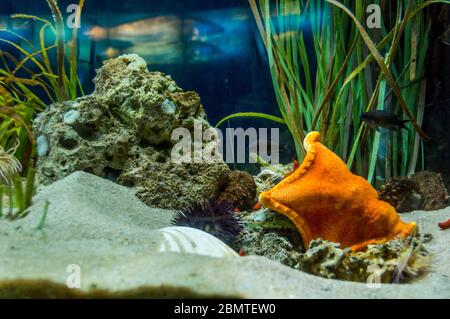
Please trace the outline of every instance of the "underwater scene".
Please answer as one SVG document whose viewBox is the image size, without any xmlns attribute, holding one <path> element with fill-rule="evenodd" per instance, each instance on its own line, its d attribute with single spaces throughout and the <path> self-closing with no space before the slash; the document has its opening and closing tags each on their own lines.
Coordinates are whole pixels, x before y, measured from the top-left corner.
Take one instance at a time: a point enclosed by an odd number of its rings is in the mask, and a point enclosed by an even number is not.
<svg viewBox="0 0 450 319">
<path fill-rule="evenodd" d="M 307 299 L 450 298 L 450 84 L 450 1 L 442 0 L 144 0 L 0 0 L 0 298 L 172 298 Z M 173 312 L 206 316 L 200 309 L 185 307 Z"/>
</svg>

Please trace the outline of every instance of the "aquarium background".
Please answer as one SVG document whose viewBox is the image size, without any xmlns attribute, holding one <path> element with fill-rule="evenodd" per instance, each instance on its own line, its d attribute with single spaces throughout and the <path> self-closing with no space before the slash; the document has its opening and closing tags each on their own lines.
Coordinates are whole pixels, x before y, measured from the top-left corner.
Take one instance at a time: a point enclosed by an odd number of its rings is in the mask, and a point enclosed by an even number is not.
<svg viewBox="0 0 450 319">
<path fill-rule="evenodd" d="M 90 93 L 93 89 L 92 79 L 95 75 L 95 70 L 101 66 L 104 60 L 126 53 L 137 53 L 147 61 L 149 70 L 163 72 L 170 75 L 184 90 L 192 90 L 199 93 L 210 123 L 214 125 L 223 117 L 236 112 L 262 112 L 279 115 L 278 109 L 268 68 L 266 53 L 247 1 L 141 1 L 135 0 L 119 2 L 115 1 L 101 0 L 99 1 L 86 1 L 81 18 L 81 28 L 79 34 L 79 75 L 86 93 Z M 45 1 L 30 2 L 5 0 L 0 7 L 0 24 L 39 44 L 39 22 L 24 21 L 11 19 L 10 15 L 18 12 L 31 14 L 50 18 L 49 10 Z M 280 156 L 282 162 L 292 161 L 296 155 L 288 129 L 282 125 L 258 119 L 238 119 L 226 124 L 235 127 L 279 127 L 282 144 Z M 91 32 L 97 27 L 107 30 L 118 26 L 131 28 L 130 32 L 139 31 L 143 28 L 149 28 L 146 36 L 131 36 L 127 39 L 120 39 L 107 35 L 98 40 Z M 58 1 L 66 20 L 71 14 L 63 11 L 73 2 L 69 1 Z M 2 49 L 18 54 L 15 50 L 3 44 Z M 256 169 L 251 164 L 247 169 Z M 133 26 L 133 21 L 140 24 Z M 19 43 L 19 39 L 11 39 Z"/>
<path fill-rule="evenodd" d="M 171 1 L 170 5 L 161 1 L 87 1 L 82 16 L 80 38 L 80 74 L 88 94 L 92 89 L 93 69 L 100 67 L 104 59 L 125 53 L 137 52 L 148 61 L 150 70 L 158 70 L 170 75 L 186 90 L 194 90 L 199 92 L 212 124 L 229 113 L 244 109 L 264 111 L 272 111 L 275 107 L 272 85 L 267 71 L 265 53 L 255 29 L 253 18 L 247 4 L 240 1 Z M 16 21 L 12 24 L 11 14 L 19 12 L 48 16 L 49 12 L 46 2 L 8 1 L 2 4 L 2 23 L 24 35 L 30 35 L 38 42 L 38 26 L 28 22 Z M 137 40 L 132 37 L 127 41 L 107 37 L 98 41 L 92 39 L 87 33 L 95 26 L 109 28 L 145 19 L 143 25 L 152 25 L 151 38 Z M 62 0 L 59 5 L 64 8 L 71 2 Z"/>
<path fill-rule="evenodd" d="M 163 72 L 170 75 L 185 90 L 192 90 L 199 93 L 210 123 L 214 125 L 225 116 L 238 112 L 259 112 L 280 116 L 269 70 L 266 52 L 247 1 L 212 1 L 140 1 L 136 0 L 120 1 L 99 0 L 86 2 L 83 9 L 78 43 L 79 47 L 78 66 L 79 76 L 86 94 L 92 92 L 95 70 L 101 66 L 104 60 L 126 53 L 137 53 L 146 59 L 150 70 Z M 449 167 L 440 158 L 448 159 L 449 153 L 448 136 L 445 123 L 441 123 L 441 119 L 448 117 L 449 94 L 448 67 L 448 48 L 444 47 L 439 39 L 442 27 L 436 22 L 430 35 L 430 52 L 439 52 L 438 56 L 428 58 L 427 71 L 430 80 L 427 87 L 427 104 L 435 104 L 428 108 L 424 121 L 424 129 L 433 137 L 433 143 L 425 145 L 426 166 L 444 173 L 447 184 L 450 180 Z M 50 11 L 45 1 L 3 0 L 0 9 L 0 25 L 38 44 L 40 23 L 28 20 L 11 19 L 11 14 L 24 13 L 50 18 Z M 227 122 L 224 126 L 239 127 L 280 127 L 281 162 L 288 163 L 296 157 L 291 135 L 285 126 L 259 119 L 240 119 Z M 108 33 L 115 27 L 131 27 L 129 39 L 119 39 Z M 68 18 L 72 12 L 65 11 L 73 1 L 65 0 L 59 2 L 64 18 Z M 17 50 L 2 42 L 0 48 L 19 58 Z M 107 35 L 97 39 L 93 31 L 97 28 L 107 31 Z M 22 45 L 20 39 L 5 34 L 6 38 Z M 144 37 L 137 35 L 144 28 L 150 28 Z M 311 60 L 311 75 L 315 74 L 315 62 Z M 430 16 L 440 17 L 442 13 L 430 11 Z M 302 30 L 306 36 L 306 43 L 310 42 L 308 30 Z M 50 61 L 56 61 L 55 56 L 51 56 Z M 247 169 L 255 169 L 251 164 Z"/>
<path fill-rule="evenodd" d="M 408 13 L 425 3 L 421 0 L 343 0 L 141 1 L 85 0 L 80 29 L 70 29 L 77 0 L 1 0 L 0 11 L 0 254 L 0 298 L 157 297 L 196 298 L 200 297 L 233 298 L 450 298 L 450 231 L 448 186 L 450 179 L 450 141 L 447 121 L 450 115 L 450 5 L 433 7 L 413 17 Z M 247 163 L 254 144 L 270 146 L 273 153 L 274 138 L 243 134 L 231 143 L 225 128 L 271 128 L 280 127 L 278 148 L 282 165 L 272 162 Z M 224 161 L 219 157 L 209 161 L 218 140 L 196 133 L 217 125 L 225 135 Z M 373 2 L 384 5 L 381 27 L 360 26 L 366 16 L 365 6 Z M 239 164 L 239 153 L 245 147 L 245 163 Z M 405 23 L 405 32 L 393 32 Z M 377 60 L 368 62 L 370 50 Z M 174 141 L 179 132 L 182 142 Z"/>
</svg>

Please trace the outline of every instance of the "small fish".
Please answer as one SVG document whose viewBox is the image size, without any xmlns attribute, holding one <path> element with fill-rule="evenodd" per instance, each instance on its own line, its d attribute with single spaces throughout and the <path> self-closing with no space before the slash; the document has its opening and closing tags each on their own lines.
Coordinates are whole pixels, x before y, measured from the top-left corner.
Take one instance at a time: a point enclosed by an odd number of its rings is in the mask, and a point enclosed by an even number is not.
<svg viewBox="0 0 450 319">
<path fill-rule="evenodd" d="M 371 112 L 366 112 L 361 115 L 361 120 L 365 122 L 368 127 L 375 128 L 383 127 L 387 129 L 394 130 L 406 129 L 404 124 L 410 120 L 404 120 L 400 119 L 398 115 L 385 111 L 369 111 Z"/>
</svg>

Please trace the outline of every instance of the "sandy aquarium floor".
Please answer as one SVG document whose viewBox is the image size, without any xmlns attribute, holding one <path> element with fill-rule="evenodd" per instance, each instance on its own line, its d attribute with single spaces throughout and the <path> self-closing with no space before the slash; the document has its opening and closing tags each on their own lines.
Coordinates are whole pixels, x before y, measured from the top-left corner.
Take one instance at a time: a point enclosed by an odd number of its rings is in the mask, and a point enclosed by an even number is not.
<svg viewBox="0 0 450 319">
<path fill-rule="evenodd" d="M 427 246 L 433 255 L 433 263 L 429 273 L 409 284 L 384 284 L 377 288 L 371 288 L 364 284 L 325 279 L 298 271 L 259 256 L 241 257 L 231 256 L 220 258 L 183 253 L 161 252 L 160 248 L 164 238 L 158 229 L 169 226 L 174 211 L 150 208 L 135 198 L 133 189 L 128 188 L 89 174 L 77 172 L 45 188 L 36 196 L 28 218 L 14 222 L 1 222 L 0 227 L 0 254 L 2 261 L 0 269 L 0 297 L 90 297 L 101 296 L 164 297 L 231 297 L 254 298 L 450 298 L 450 253 L 448 246 L 450 231 L 442 231 L 436 224 L 448 218 L 449 208 L 437 211 L 418 211 L 401 215 L 405 221 L 416 221 L 424 232 L 433 234 L 433 239 Z M 46 200 L 50 203 L 43 230 L 37 230 Z M 78 272 L 80 276 L 78 281 L 72 276 Z"/>
</svg>

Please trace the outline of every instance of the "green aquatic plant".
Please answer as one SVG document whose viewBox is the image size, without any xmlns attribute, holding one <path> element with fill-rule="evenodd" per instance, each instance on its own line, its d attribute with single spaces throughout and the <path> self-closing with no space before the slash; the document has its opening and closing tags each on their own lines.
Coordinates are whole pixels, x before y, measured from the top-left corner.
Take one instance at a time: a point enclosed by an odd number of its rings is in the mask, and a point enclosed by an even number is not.
<svg viewBox="0 0 450 319">
<path fill-rule="evenodd" d="M 23 217 L 27 214 L 27 209 L 30 207 L 35 190 L 35 169 L 30 167 L 28 170 L 27 176 L 23 179 L 17 171 L 15 175 L 11 176 L 7 184 L 0 184 L 0 217 L 3 217 L 3 206 L 5 198 L 8 203 L 8 212 L 6 217 L 10 219 L 15 219 Z"/>
<path fill-rule="evenodd" d="M 305 0 L 248 0 L 267 52 L 269 67 L 277 103 L 282 118 L 262 113 L 246 112 L 229 115 L 218 123 L 237 117 L 257 117 L 286 123 L 295 143 L 298 160 L 302 160 L 304 156 L 303 140 L 307 133 L 314 130 L 320 131 L 324 144 L 345 160 L 351 169 L 374 183 L 377 177 L 388 178 L 393 175 L 413 174 L 418 164 L 423 165 L 423 140 L 429 140 L 421 128 L 424 110 L 424 99 L 426 85 L 424 63 L 428 43 L 427 35 L 429 28 L 426 23 L 423 11 L 428 5 L 449 2 L 442 1 L 397 0 L 390 2 L 379 0 L 370 1 L 334 0 L 313 1 Z M 406 130 L 383 133 L 369 130 L 359 117 L 362 113 L 375 109 L 384 110 L 402 115 L 403 119 L 409 120 L 411 124 Z M 368 17 L 366 10 L 368 5 L 379 5 L 381 17 L 379 27 L 368 28 L 365 22 Z M 307 40 L 310 33 L 313 40 Z"/>
<path fill-rule="evenodd" d="M 47 0 L 53 16 L 54 22 L 41 17 L 25 14 L 12 14 L 13 19 L 31 20 L 35 23 L 41 24 L 39 31 L 39 42 L 37 47 L 31 40 L 25 38 L 11 30 L 5 29 L 0 29 L 0 41 L 8 45 L 21 54 L 20 58 L 15 57 L 7 51 L 0 51 L 0 146 L 9 147 L 17 138 L 20 142 L 20 146 L 15 153 L 26 170 L 34 153 L 34 138 L 30 128 L 34 115 L 46 108 L 49 103 L 60 102 L 74 99 L 78 96 L 84 94 L 77 72 L 77 44 L 78 30 L 75 26 L 72 32 L 72 38 L 66 51 L 64 27 L 62 15 L 56 0 Z M 75 19 L 76 23 L 79 23 L 84 0 L 79 0 L 79 7 Z M 56 49 L 56 59 L 55 64 L 50 60 L 49 54 Z M 20 45 L 5 37 L 10 36 L 20 40 Z M 68 73 L 64 66 L 68 60 Z M 53 64 L 57 66 L 56 70 L 53 69 Z M 48 42 L 49 38 L 54 40 Z"/>
<path fill-rule="evenodd" d="M 12 183 L 17 173 L 21 171 L 22 168 L 20 162 L 14 156 L 12 153 L 14 153 L 15 149 L 9 151 L 5 151 L 0 145 L 0 218 L 3 214 L 3 201 L 4 187 L 8 189 L 6 193 L 9 195 L 9 211 L 8 216 L 12 215 L 13 209 L 13 198 L 12 200 L 13 188 Z M 7 185 L 4 186 L 3 183 Z"/>
<path fill-rule="evenodd" d="M 14 154 L 16 157 L 21 159 L 22 166 L 26 167 L 26 164 L 31 157 L 33 141 L 33 135 L 30 128 L 30 123 L 33 111 L 23 103 L 18 103 L 14 96 L 8 92 L 3 83 L 0 79 L 0 146 L 4 149 L 9 149 L 14 150 Z"/>
<path fill-rule="evenodd" d="M 7 151 L 0 145 L 0 182 L 6 184 L 10 184 L 16 174 L 21 171 L 22 168 L 20 163 L 16 157 L 12 154 L 15 152 L 15 149 L 11 149 Z"/>
<path fill-rule="evenodd" d="M 38 226 L 37 225 L 36 230 L 43 230 L 47 216 L 49 205 L 50 204 L 48 200 L 45 200 L 43 209 L 42 213 Z"/>
<path fill-rule="evenodd" d="M 21 164 L 13 154 L 15 152 L 15 148 L 5 151 L 0 145 L 0 218 L 3 214 L 3 205 L 4 195 L 7 195 L 8 207 L 8 211 L 7 218 L 15 218 L 20 216 L 31 204 L 31 200 L 35 190 L 35 172 L 33 168 L 29 168 L 24 187 L 23 182 L 24 182 L 20 175 L 22 168 Z M 15 205 L 18 210 L 14 211 Z"/>
</svg>

